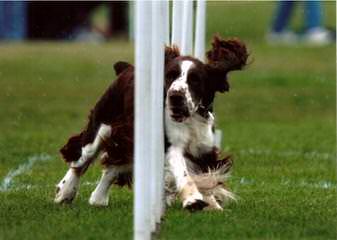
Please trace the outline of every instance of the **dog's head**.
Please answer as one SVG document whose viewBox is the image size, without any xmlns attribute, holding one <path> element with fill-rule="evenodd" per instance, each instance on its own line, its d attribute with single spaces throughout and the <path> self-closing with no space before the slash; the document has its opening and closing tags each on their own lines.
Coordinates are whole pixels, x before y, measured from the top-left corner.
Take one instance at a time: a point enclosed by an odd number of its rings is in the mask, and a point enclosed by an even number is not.
<svg viewBox="0 0 337 240">
<path fill-rule="evenodd" d="M 166 97 L 165 101 L 166 107 L 169 111 L 171 118 L 175 121 L 182 122 L 201 109 L 211 109 L 214 98 L 216 92 L 222 92 L 229 91 L 229 85 L 227 77 L 228 72 L 242 69 L 246 64 L 248 56 L 247 50 L 244 43 L 237 39 L 224 40 L 215 35 L 212 45 L 212 49 L 207 52 L 207 62 L 204 63 L 197 59 L 189 56 L 181 56 L 177 47 L 167 47 L 165 53 L 165 85 Z"/>
</svg>

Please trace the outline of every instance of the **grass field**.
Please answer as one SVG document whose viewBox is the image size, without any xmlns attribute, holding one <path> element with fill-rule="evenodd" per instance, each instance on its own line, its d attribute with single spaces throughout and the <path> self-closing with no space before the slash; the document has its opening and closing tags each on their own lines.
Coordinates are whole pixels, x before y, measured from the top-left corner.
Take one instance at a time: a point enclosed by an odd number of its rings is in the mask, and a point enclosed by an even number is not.
<svg viewBox="0 0 337 240">
<path fill-rule="evenodd" d="M 253 61 L 244 72 L 231 74 L 231 93 L 217 96 L 216 107 L 217 124 L 224 132 L 223 148 L 235 155 L 235 162 L 230 183 L 233 190 L 239 197 L 239 202 L 228 205 L 222 213 L 206 212 L 192 214 L 183 210 L 178 203 L 168 210 L 158 238 L 168 239 L 336 239 L 336 107 L 335 45 L 320 48 L 267 46 L 262 39 L 272 11 L 272 3 L 249 3 L 249 8 L 242 3 L 210 3 L 208 10 L 208 36 L 215 32 L 230 36 L 238 36 L 247 41 Z M 102 92 L 114 78 L 112 64 L 121 59 L 133 61 L 132 43 L 121 40 L 99 45 L 68 43 L 44 43 L 0 44 L 0 239 L 130 239 L 132 235 L 132 192 L 126 189 L 114 188 L 111 192 L 110 206 L 104 209 L 91 207 L 87 202 L 94 185 L 100 174 L 99 166 L 95 166 L 84 176 L 79 195 L 71 206 L 53 205 L 54 186 L 65 172 L 66 166 L 60 159 L 58 151 L 69 135 L 80 130 L 85 123 L 88 112 Z M 327 21 L 332 27 L 335 22 L 335 4 L 330 2 L 327 6 Z M 6 184 L 5 176 L 13 176 L 12 181 Z M 299 26 L 300 16 L 296 16 L 295 26 Z"/>
</svg>

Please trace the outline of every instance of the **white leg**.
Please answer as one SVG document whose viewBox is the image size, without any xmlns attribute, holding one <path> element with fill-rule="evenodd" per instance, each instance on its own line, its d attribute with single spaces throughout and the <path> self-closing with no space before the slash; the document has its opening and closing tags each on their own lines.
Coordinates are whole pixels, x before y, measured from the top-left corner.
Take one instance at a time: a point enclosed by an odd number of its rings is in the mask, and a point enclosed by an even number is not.
<svg viewBox="0 0 337 240">
<path fill-rule="evenodd" d="M 79 160 L 71 163 L 71 167 L 76 168 L 80 168 L 91 162 L 98 154 L 101 148 L 101 146 L 104 140 L 106 140 L 110 137 L 111 133 L 111 127 L 105 124 L 101 124 L 99 129 L 93 142 L 93 143 L 88 144 L 83 147 L 81 156 Z"/>
<path fill-rule="evenodd" d="M 92 193 L 90 197 L 89 202 L 90 205 L 99 206 L 107 206 L 109 201 L 109 189 L 112 183 L 116 176 L 116 173 L 113 168 L 108 168 L 103 170 L 103 173 L 101 178 L 96 188 Z"/>
<path fill-rule="evenodd" d="M 74 169 L 70 168 L 67 172 L 63 179 L 57 184 L 56 189 L 56 196 L 54 200 L 55 203 L 61 203 L 65 202 L 69 203 L 75 198 L 77 190 L 79 186 L 79 182 L 80 178 Z"/>
<path fill-rule="evenodd" d="M 124 166 L 110 166 L 107 168 L 103 170 L 103 173 L 101 178 L 96 188 L 92 193 L 90 197 L 89 202 L 90 205 L 99 206 L 107 206 L 109 202 L 109 189 L 114 180 L 121 174 L 131 171 L 131 165 L 126 165 Z"/>
<path fill-rule="evenodd" d="M 183 151 L 180 147 L 171 146 L 168 151 L 167 158 L 169 165 L 170 170 L 174 176 L 176 183 L 177 189 L 180 194 L 183 203 L 183 207 L 192 210 L 200 210 L 207 206 L 207 203 L 203 201 L 203 197 L 197 188 L 194 182 L 188 173 L 186 164 L 185 159 L 183 155 Z"/>
<path fill-rule="evenodd" d="M 79 186 L 80 181 L 80 177 L 86 170 L 90 164 L 98 154 L 101 148 L 102 142 L 107 139 L 111 135 L 111 130 L 110 126 L 103 124 L 102 123 L 95 138 L 93 143 L 88 144 L 82 148 L 82 152 L 81 156 L 79 160 L 70 164 L 71 168 L 68 171 L 63 179 L 59 183 L 56 187 L 56 195 L 54 201 L 56 203 L 60 203 L 67 202 L 69 203 L 75 198 L 77 190 Z"/>
</svg>

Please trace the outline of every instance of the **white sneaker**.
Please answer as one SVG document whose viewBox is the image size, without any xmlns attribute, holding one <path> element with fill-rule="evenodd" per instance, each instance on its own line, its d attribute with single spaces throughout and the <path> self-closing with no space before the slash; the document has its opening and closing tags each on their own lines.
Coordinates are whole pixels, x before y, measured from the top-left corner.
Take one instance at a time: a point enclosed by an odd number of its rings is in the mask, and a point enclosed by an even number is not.
<svg viewBox="0 0 337 240">
<path fill-rule="evenodd" d="M 316 27 L 309 30 L 304 34 L 303 39 L 304 42 L 310 44 L 320 46 L 329 44 L 334 42 L 334 40 L 331 32 L 328 30 L 324 28 L 320 27 Z"/>
<path fill-rule="evenodd" d="M 287 30 L 280 32 L 274 32 L 272 31 L 266 34 L 266 41 L 270 44 L 274 45 L 275 44 L 284 44 L 289 45 L 296 44 L 298 41 L 298 36 L 294 32 Z"/>
</svg>

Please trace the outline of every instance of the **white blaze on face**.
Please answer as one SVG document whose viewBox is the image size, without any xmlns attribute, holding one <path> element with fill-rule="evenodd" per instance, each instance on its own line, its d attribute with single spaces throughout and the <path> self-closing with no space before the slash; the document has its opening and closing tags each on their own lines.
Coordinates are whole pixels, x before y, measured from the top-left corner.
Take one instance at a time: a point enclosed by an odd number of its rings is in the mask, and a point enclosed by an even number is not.
<svg viewBox="0 0 337 240">
<path fill-rule="evenodd" d="M 187 104 L 190 111 L 192 111 L 193 110 L 195 106 L 194 107 L 195 104 L 193 103 L 191 93 L 190 94 L 187 81 L 188 77 L 188 73 L 190 69 L 194 66 L 193 62 L 189 60 L 183 60 L 180 65 L 181 73 L 179 77 L 173 82 L 168 91 L 168 92 L 173 91 L 178 91 L 184 93 Z"/>
</svg>

